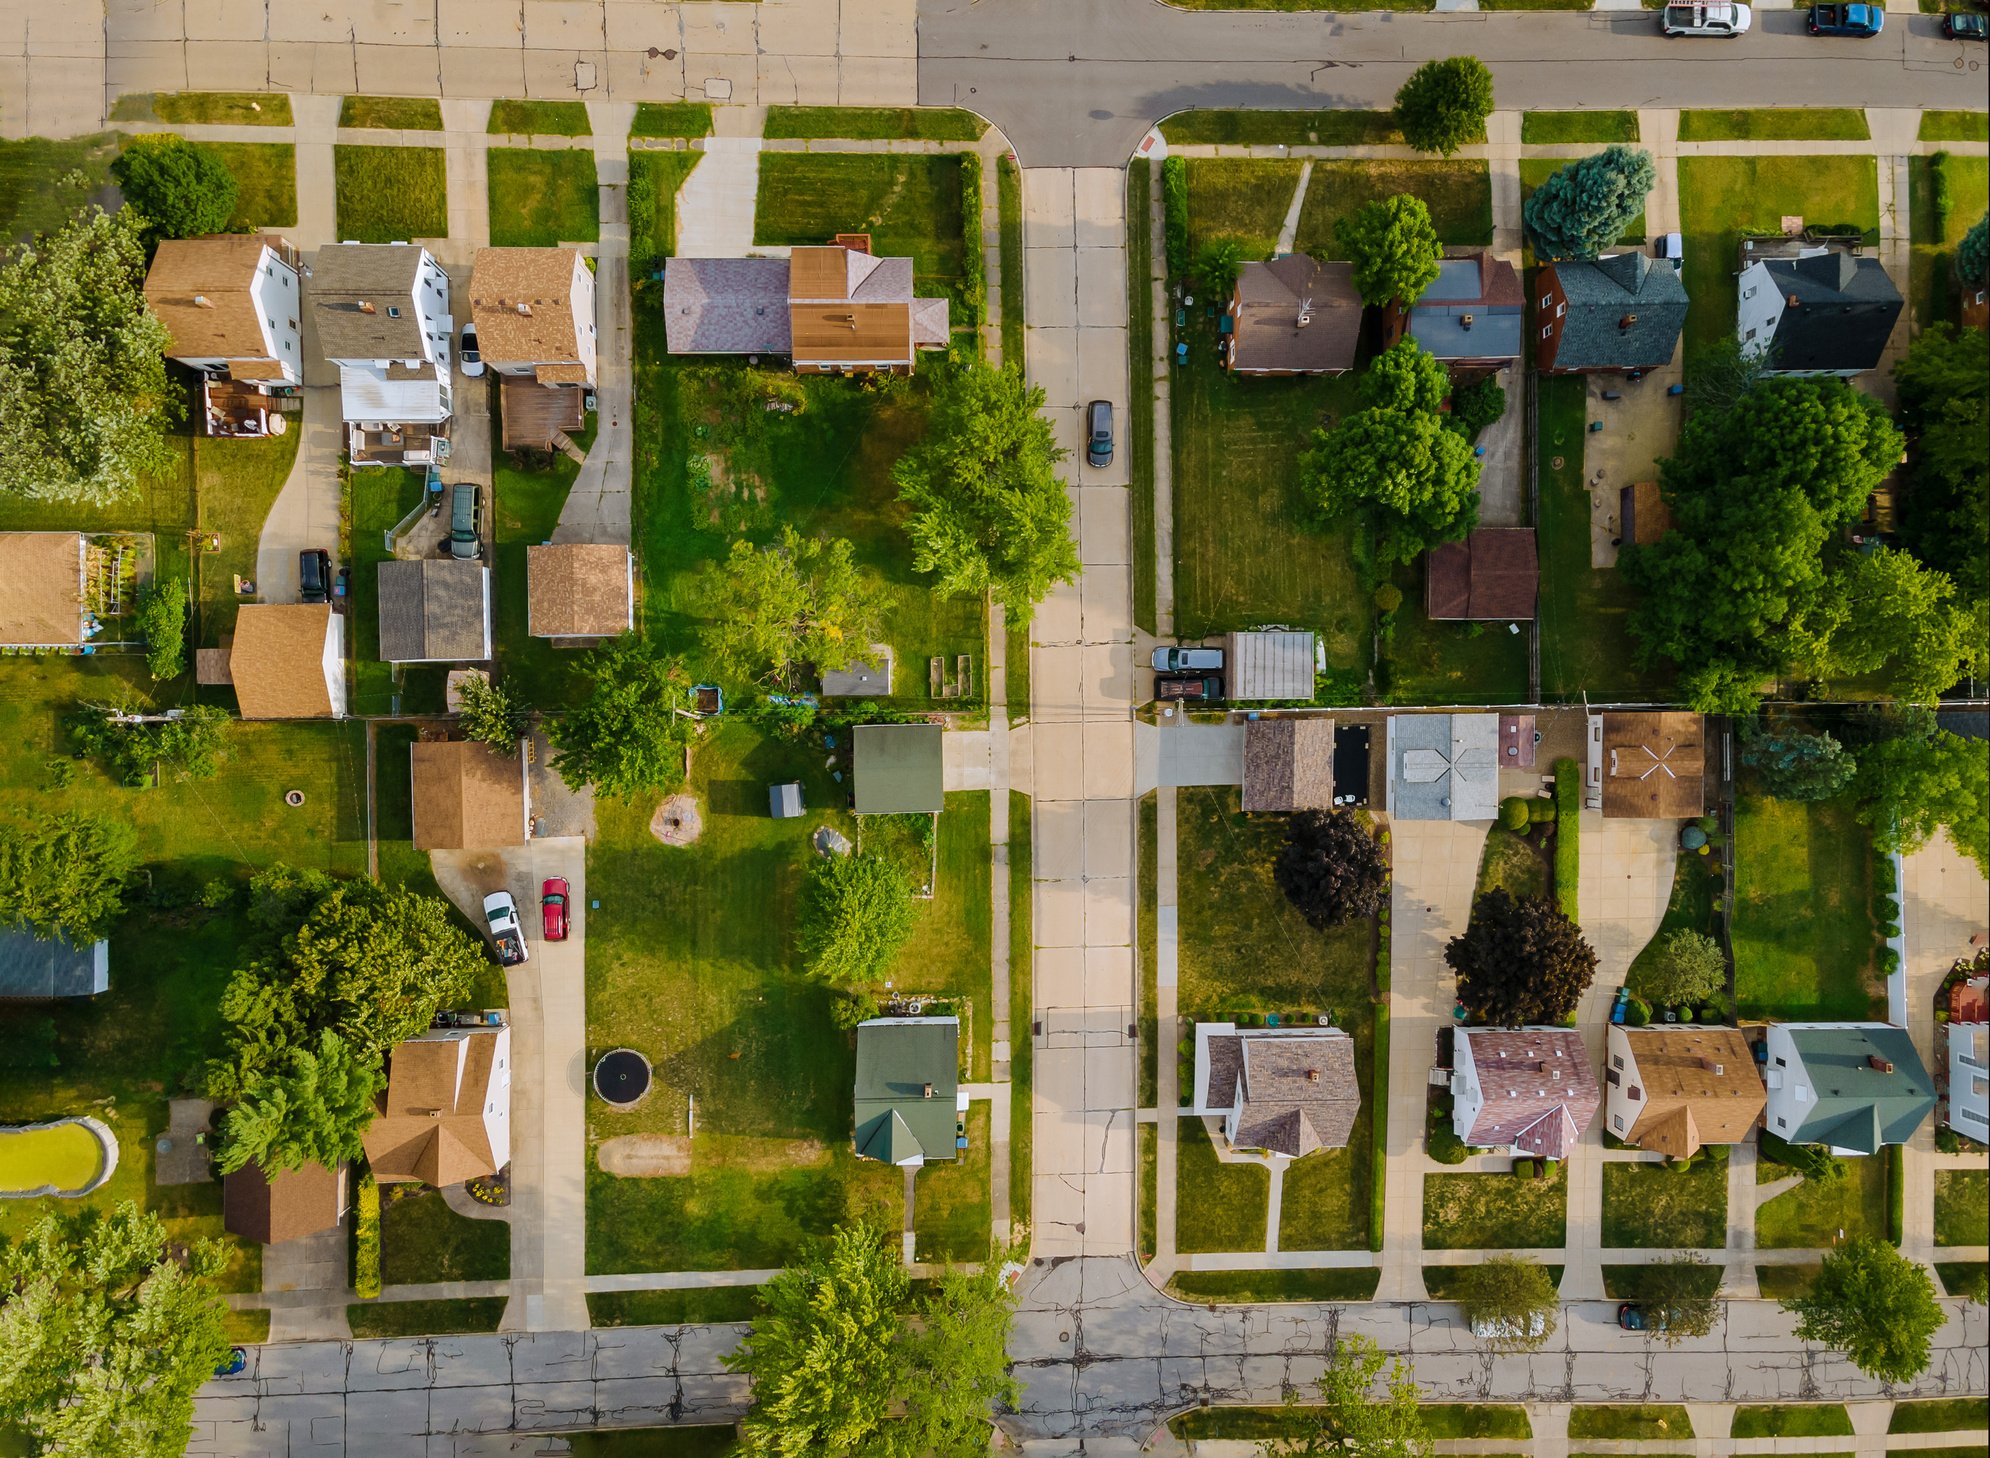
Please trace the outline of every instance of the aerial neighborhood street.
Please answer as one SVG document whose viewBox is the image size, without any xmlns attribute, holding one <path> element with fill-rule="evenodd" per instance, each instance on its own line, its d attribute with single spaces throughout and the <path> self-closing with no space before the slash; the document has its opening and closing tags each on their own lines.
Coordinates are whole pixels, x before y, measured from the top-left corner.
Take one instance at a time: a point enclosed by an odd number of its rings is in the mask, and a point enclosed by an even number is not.
<svg viewBox="0 0 1990 1458">
<path fill-rule="evenodd" d="M 164 1458 L 1035 1454 L 1980 1454 L 1990 1442 L 1990 135 L 1983 0 L 1783 7 L 1705 0 L 1146 0 L 0 0 L 0 1401 L 0 1453 Z"/>
</svg>

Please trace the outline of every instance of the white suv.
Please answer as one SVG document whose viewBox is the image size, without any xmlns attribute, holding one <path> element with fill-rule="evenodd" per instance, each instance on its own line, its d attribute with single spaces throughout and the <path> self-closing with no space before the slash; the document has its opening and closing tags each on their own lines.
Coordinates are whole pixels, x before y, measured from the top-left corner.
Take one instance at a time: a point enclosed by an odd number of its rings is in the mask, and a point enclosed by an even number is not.
<svg viewBox="0 0 1990 1458">
<path fill-rule="evenodd" d="M 1666 36 L 1706 36 L 1734 38 L 1746 33 L 1752 25 L 1752 13 L 1748 5 L 1739 3 L 1690 3 L 1665 5 L 1661 25 Z"/>
</svg>

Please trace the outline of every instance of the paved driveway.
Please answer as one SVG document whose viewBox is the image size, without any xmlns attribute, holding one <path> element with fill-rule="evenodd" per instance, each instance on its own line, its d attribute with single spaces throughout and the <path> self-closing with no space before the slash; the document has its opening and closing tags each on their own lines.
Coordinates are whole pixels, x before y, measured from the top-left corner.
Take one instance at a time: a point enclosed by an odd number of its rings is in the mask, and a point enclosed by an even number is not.
<svg viewBox="0 0 1990 1458">
<path fill-rule="evenodd" d="M 1599 960 L 1592 994 L 1613 995 L 1631 961 L 1649 943 L 1663 917 L 1671 894 L 1680 822 L 1664 820 L 1607 819 L 1598 811 L 1581 812 L 1581 871 L 1578 895 L 1579 921 Z"/>
</svg>

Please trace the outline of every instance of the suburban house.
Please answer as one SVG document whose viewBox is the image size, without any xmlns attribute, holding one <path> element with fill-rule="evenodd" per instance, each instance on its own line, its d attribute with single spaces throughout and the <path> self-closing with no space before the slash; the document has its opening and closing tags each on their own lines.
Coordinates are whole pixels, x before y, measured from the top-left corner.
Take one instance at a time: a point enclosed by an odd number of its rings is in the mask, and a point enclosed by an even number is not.
<svg viewBox="0 0 1990 1458">
<path fill-rule="evenodd" d="M 1948 1023 L 1946 1031 L 1949 1063 L 1948 1126 L 1959 1134 L 1983 1144 L 1990 1144 L 1990 1024 L 1978 1021 L 1966 1024 Z"/>
<path fill-rule="evenodd" d="M 1420 347 L 1456 371 L 1466 374 L 1494 372 L 1516 361 L 1522 353 L 1524 297 L 1519 277 L 1512 265 L 1483 250 L 1449 252 L 1440 263 L 1438 277 L 1412 306 L 1394 300 L 1383 309 L 1383 345 L 1390 348 L 1407 334 L 1416 339 Z"/>
<path fill-rule="evenodd" d="M 293 394 L 302 382 L 300 283 L 301 256 L 287 241 L 272 235 L 240 234 L 160 241 L 143 288 L 148 305 L 173 336 L 166 356 L 202 374 L 202 426 L 209 436 L 260 437 L 282 433 L 287 423 L 276 408 L 276 393 Z"/>
<path fill-rule="evenodd" d="M 1883 1023 L 1771 1023 L 1766 1037 L 1767 1106 L 1765 1128 L 1792 1144 L 1823 1144 L 1839 1155 L 1871 1155 L 1890 1144 L 1905 1144 L 1935 1106 L 1935 1088 L 1906 1029 Z"/>
<path fill-rule="evenodd" d="M 198 679 L 202 684 L 233 685 L 244 720 L 343 718 L 347 711 L 342 617 L 328 604 L 245 604 L 239 608 L 232 638 L 223 648 L 198 652 Z"/>
<path fill-rule="evenodd" d="M 1311 632 L 1276 630 L 1229 633 L 1224 639 L 1227 697 L 1234 702 L 1312 701 L 1315 691 L 1316 635 Z"/>
<path fill-rule="evenodd" d="M 1448 621 L 1532 621 L 1536 615 L 1539 581 L 1536 535 L 1533 528 L 1478 528 L 1462 541 L 1444 543 L 1430 549 L 1426 558 L 1426 612 L 1430 619 Z"/>
<path fill-rule="evenodd" d="M 1688 1158 L 1706 1144 L 1735 1144 L 1749 1138 L 1761 1123 L 1767 1098 L 1747 1038 L 1734 1028 L 1688 1024 L 1634 1028 L 1612 1023 L 1607 1030 L 1606 1129 L 1617 1139 L 1678 1159 Z"/>
<path fill-rule="evenodd" d="M 854 730 L 855 814 L 940 813 L 944 808 L 943 730 L 940 724 L 859 724 Z"/>
<path fill-rule="evenodd" d="M 624 544 L 554 543 L 528 546 L 526 555 L 528 632 L 532 636 L 550 638 L 596 638 L 616 636 L 632 629 L 634 584 L 632 551 Z"/>
<path fill-rule="evenodd" d="M 61 936 L 43 939 L 17 927 L 0 928 L 0 1001 L 50 1001 L 94 996 L 109 990 L 108 941 L 102 939 L 80 946 Z"/>
<path fill-rule="evenodd" d="M 252 1162 L 223 1178 L 222 1199 L 224 1226 L 228 1232 L 263 1245 L 274 1245 L 337 1228 L 350 1206 L 350 1166 L 342 1162 L 336 1169 L 314 1162 L 268 1177 L 257 1163 Z"/>
<path fill-rule="evenodd" d="M 1537 368 L 1544 374 L 1645 371 L 1665 367 L 1671 363 L 1687 315 L 1688 301 L 1678 267 L 1636 250 L 1588 261 L 1574 260 L 1543 264 L 1536 273 L 1537 335 L 1534 345 Z"/>
<path fill-rule="evenodd" d="M 378 630 L 380 658 L 388 662 L 480 662 L 492 658 L 492 608 L 489 567 L 477 559 L 425 558 L 413 560 L 391 559 L 378 563 Z"/>
<path fill-rule="evenodd" d="M 448 459 L 447 427 L 452 413 L 452 322 L 447 275 L 425 248 L 411 243 L 372 244 L 342 243 L 319 249 L 312 269 L 311 306 L 324 358 L 340 367 L 342 416 L 348 427 L 348 452 L 352 465 L 427 466 Z"/>
<path fill-rule="evenodd" d="M 411 747 L 412 837 L 415 850 L 481 850 L 523 845 L 530 834 L 529 770 L 521 749 L 504 753 L 478 742 L 417 740 Z"/>
<path fill-rule="evenodd" d="M 1228 307 L 1222 346 L 1224 366 L 1237 374 L 1276 376 L 1344 373 L 1356 364 L 1364 306 L 1353 284 L 1351 263 L 1321 262 L 1301 252 L 1262 262 L 1246 262 L 1239 272 Z"/>
<path fill-rule="evenodd" d="M 1296 1159 L 1319 1149 L 1345 1148 L 1360 1105 L 1353 1039 L 1337 1027 L 1238 1028 L 1232 1023 L 1197 1023 L 1195 1028 L 1194 1114 L 1221 1118 L 1225 1141 L 1234 1149 L 1255 1149 Z"/>
<path fill-rule="evenodd" d="M 893 651 L 888 644 L 873 643 L 864 657 L 854 658 L 842 669 L 826 670 L 821 673 L 821 693 L 823 697 L 881 698 L 890 696 L 894 661 Z"/>
<path fill-rule="evenodd" d="M 364 1151 L 376 1178 L 384 1183 L 417 1181 L 437 1188 L 496 1173 L 510 1163 L 510 1029 L 498 1028 L 434 1030 L 399 1044 L 390 1055 L 388 1086 L 379 1100 L 379 1112 L 363 1135 Z"/>
<path fill-rule="evenodd" d="M 858 1024 L 854 1101 L 855 1109 L 854 1146 L 857 1156 L 903 1167 L 918 1167 L 929 1161 L 950 1161 L 957 1158 L 958 1124 L 967 1104 L 958 1084 L 959 1021 L 956 1017 L 878 1017 Z"/>
<path fill-rule="evenodd" d="M 1387 719 L 1386 740 L 1389 766 L 1385 810 L 1400 819 L 1467 821 L 1495 819 L 1499 810 L 1499 715 L 1491 713 L 1433 714 L 1394 714 Z"/>
<path fill-rule="evenodd" d="M 1527 1027 L 1518 1029 L 1460 1028 L 1455 1031 L 1451 1087 L 1454 1097 L 1453 1128 L 1468 1146 L 1557 1159 L 1567 1157 L 1599 1110 L 1599 1089 L 1579 1032 L 1563 1028 Z"/>
<path fill-rule="evenodd" d="M 88 541 L 76 531 L 0 531 L 0 647 L 73 650 L 85 644 L 98 629 L 87 607 Z"/>
<path fill-rule="evenodd" d="M 585 428 L 585 392 L 596 383 L 595 276 L 578 250 L 546 247 L 484 247 L 475 253 L 470 284 L 470 312 L 482 361 L 500 383 L 504 449 L 554 449 L 559 435 Z"/>
<path fill-rule="evenodd" d="M 1609 818 L 1692 819 L 1705 814 L 1705 765 L 1704 722 L 1700 714 L 1684 711 L 1637 711 L 1588 715 L 1586 799 Z"/>
<path fill-rule="evenodd" d="M 1248 813 L 1278 813 L 1331 809 L 1334 803 L 1335 723 L 1327 716 L 1256 718 L 1245 723 L 1241 808 Z"/>
<path fill-rule="evenodd" d="M 671 258 L 666 262 L 664 300 L 667 346 L 671 354 L 785 355 L 800 373 L 912 373 L 919 350 L 945 349 L 951 337 L 947 299 L 915 297 L 912 259 L 872 256 L 869 235 L 841 235 L 830 245 L 794 247 L 786 259 Z"/>
<path fill-rule="evenodd" d="M 1903 306 L 1903 298 L 1880 261 L 1840 244 L 1817 244 L 1798 239 L 1750 239 L 1743 239 L 1739 266 L 1737 334 L 1745 357 L 1767 356 L 1766 372 L 1781 376 L 1855 376 L 1877 367 Z"/>
</svg>

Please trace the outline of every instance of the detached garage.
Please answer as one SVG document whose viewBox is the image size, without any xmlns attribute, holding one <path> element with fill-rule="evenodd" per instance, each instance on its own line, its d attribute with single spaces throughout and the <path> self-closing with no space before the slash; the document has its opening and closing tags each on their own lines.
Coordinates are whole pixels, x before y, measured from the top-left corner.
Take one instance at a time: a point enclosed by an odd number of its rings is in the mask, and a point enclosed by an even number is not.
<svg viewBox="0 0 1990 1458">
<path fill-rule="evenodd" d="M 1230 633 L 1226 642 L 1229 699 L 1234 702 L 1298 701 L 1311 702 L 1315 693 L 1315 634 L 1309 632 L 1277 631 Z"/>
</svg>

